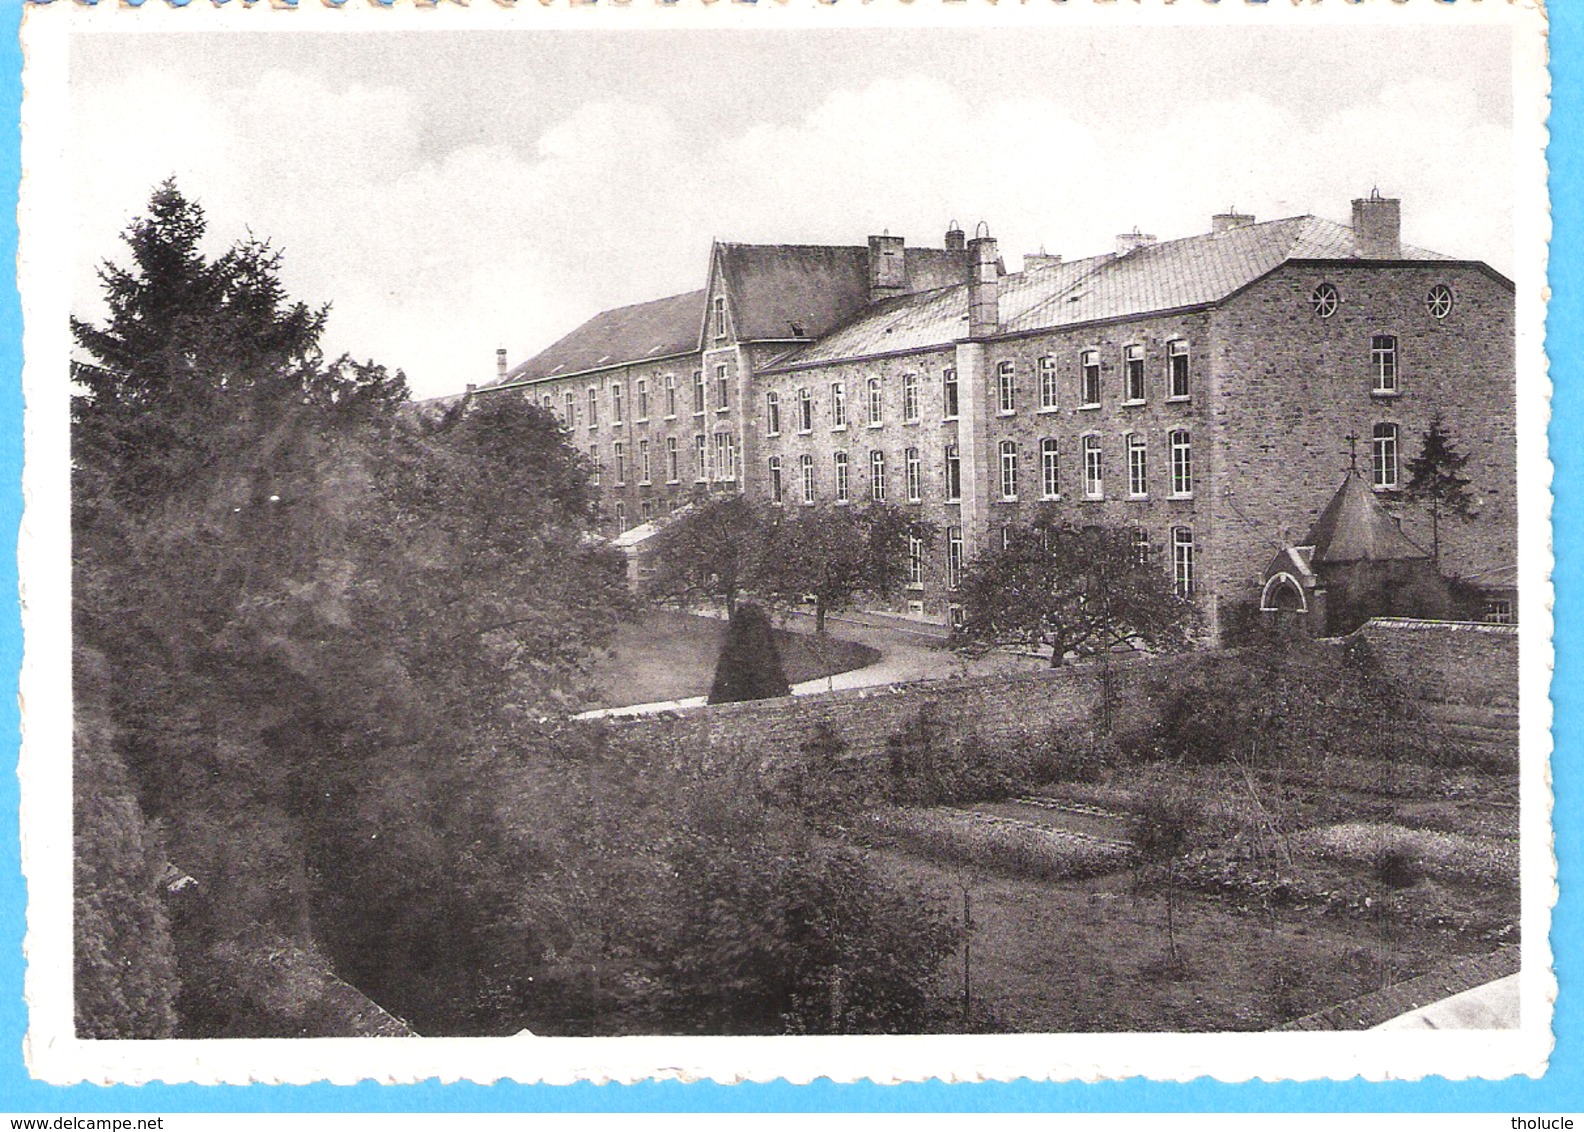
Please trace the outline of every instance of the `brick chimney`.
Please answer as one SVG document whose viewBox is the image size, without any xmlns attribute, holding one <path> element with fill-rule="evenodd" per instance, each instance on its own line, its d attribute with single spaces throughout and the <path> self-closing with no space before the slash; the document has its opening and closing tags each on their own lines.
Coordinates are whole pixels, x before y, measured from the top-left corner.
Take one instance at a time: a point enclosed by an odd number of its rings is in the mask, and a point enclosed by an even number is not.
<svg viewBox="0 0 1584 1132">
<path fill-rule="evenodd" d="M 969 338 L 979 338 L 993 335 L 999 331 L 999 284 L 1000 264 L 996 241 L 989 233 L 988 225 L 982 222 L 977 226 L 975 238 L 968 243 Z"/>
<path fill-rule="evenodd" d="M 1117 238 L 1116 255 L 1125 256 L 1141 248 L 1152 246 L 1158 242 L 1157 237 L 1152 234 L 1143 234 L 1136 226 L 1131 232 L 1119 234 Z"/>
<path fill-rule="evenodd" d="M 869 297 L 871 302 L 907 293 L 908 289 L 908 275 L 903 237 L 886 234 L 868 237 Z"/>
<path fill-rule="evenodd" d="M 1212 219 L 1211 234 L 1218 235 L 1237 229 L 1251 226 L 1256 223 L 1255 215 L 1238 213 L 1234 206 L 1227 211 L 1213 215 Z"/>
<path fill-rule="evenodd" d="M 1363 257 L 1392 259 L 1401 257 L 1400 221 L 1401 217 L 1401 199 L 1382 197 L 1378 189 L 1372 189 L 1370 196 L 1352 200 L 1352 225 L 1356 244 Z"/>
<path fill-rule="evenodd" d="M 496 351 L 496 376 L 498 381 L 505 381 L 508 371 L 507 360 L 507 350 L 499 347 Z"/>
<path fill-rule="evenodd" d="M 950 222 L 950 226 L 945 235 L 944 248 L 949 251 L 964 251 L 966 246 L 966 238 L 964 232 L 954 219 Z"/>
</svg>

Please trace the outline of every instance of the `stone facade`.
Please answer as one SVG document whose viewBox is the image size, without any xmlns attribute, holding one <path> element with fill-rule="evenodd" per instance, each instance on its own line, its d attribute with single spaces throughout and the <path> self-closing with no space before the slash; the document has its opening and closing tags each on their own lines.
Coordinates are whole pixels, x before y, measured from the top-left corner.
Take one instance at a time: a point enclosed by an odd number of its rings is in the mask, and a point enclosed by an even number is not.
<svg viewBox="0 0 1584 1132">
<path fill-rule="evenodd" d="M 1078 261 L 1031 256 L 1020 274 L 1007 275 L 986 228 L 969 241 L 954 226 L 943 249 L 905 249 L 899 237 L 872 237 L 867 249 L 716 246 L 706 288 L 675 309 L 699 324 L 656 339 L 690 344 L 653 362 L 592 357 L 557 345 L 496 388 L 521 390 L 562 412 L 572 392 L 568 440 L 599 463 L 608 525 L 616 531 L 665 514 L 698 491 L 735 491 L 782 506 L 882 500 L 909 508 L 939 533 L 916 563 L 904 609 L 938 622 L 950 616 L 955 573 L 1014 525 L 1047 508 L 1076 524 L 1126 525 L 1199 604 L 1212 639 L 1258 604 L 1262 570 L 1275 551 L 1303 536 L 1354 459 L 1412 540 L 1431 546 L 1429 512 L 1401 494 L 1426 429 L 1438 415 L 1467 463 L 1475 515 L 1440 522 L 1440 566 L 1470 581 L 1509 576 L 1516 559 L 1514 288 L 1488 267 L 1401 245 L 1398 202 L 1373 196 L 1354 202 L 1352 228 L 1304 216 L 1260 225 L 1245 215 L 1215 216 L 1210 234 L 1163 244 L 1131 232 L 1114 253 Z M 598 363 L 566 376 L 544 371 L 561 355 Z M 599 419 L 587 416 L 591 388 Z"/>
</svg>

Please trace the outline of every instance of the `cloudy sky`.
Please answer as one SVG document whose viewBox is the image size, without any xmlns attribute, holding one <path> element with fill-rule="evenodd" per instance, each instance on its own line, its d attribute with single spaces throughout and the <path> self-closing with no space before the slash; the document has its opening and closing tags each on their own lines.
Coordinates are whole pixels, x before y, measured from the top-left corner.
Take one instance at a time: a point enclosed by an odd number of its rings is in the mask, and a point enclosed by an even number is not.
<svg viewBox="0 0 1584 1132">
<path fill-rule="evenodd" d="M 1207 230 L 1210 213 L 1235 205 L 1264 219 L 1310 212 L 1346 222 L 1350 199 L 1375 187 L 1402 197 L 1406 240 L 1512 271 L 1512 111 L 1509 39 L 1504 29 L 1417 30 L 1369 29 L 773 31 L 172 35 L 79 34 L 70 52 L 75 241 L 74 311 L 100 316 L 94 264 L 123 254 L 117 237 L 167 175 L 206 208 L 216 251 L 250 231 L 281 247 L 292 294 L 333 306 L 326 347 L 404 368 L 417 396 L 444 394 L 491 377 L 497 345 L 519 362 L 601 309 L 702 287 L 711 240 L 858 244 L 883 229 L 937 247 L 949 221 L 987 221 L 1013 264 L 1023 251 L 1094 255 L 1135 225 L 1167 239 Z"/>
</svg>

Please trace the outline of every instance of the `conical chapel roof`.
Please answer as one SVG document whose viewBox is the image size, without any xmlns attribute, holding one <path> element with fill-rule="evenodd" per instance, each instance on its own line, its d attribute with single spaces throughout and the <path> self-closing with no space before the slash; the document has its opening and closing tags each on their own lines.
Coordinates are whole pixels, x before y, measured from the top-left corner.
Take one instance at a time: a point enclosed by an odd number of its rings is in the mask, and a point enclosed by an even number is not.
<svg viewBox="0 0 1584 1132">
<path fill-rule="evenodd" d="M 1311 559 L 1315 565 L 1345 562 L 1429 559 L 1431 555 L 1405 535 L 1357 470 L 1349 471 L 1343 483 L 1319 517 L 1306 540 L 1314 548 Z"/>
</svg>

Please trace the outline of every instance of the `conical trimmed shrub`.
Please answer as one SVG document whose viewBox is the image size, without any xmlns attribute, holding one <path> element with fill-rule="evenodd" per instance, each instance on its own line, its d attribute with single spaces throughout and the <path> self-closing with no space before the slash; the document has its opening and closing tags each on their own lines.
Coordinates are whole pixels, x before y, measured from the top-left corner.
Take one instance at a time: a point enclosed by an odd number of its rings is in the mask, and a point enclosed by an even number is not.
<svg viewBox="0 0 1584 1132">
<path fill-rule="evenodd" d="M 738 605 L 731 618 L 708 700 L 710 704 L 747 701 L 788 695 L 790 691 L 770 620 L 761 607 L 745 603 Z"/>
</svg>

